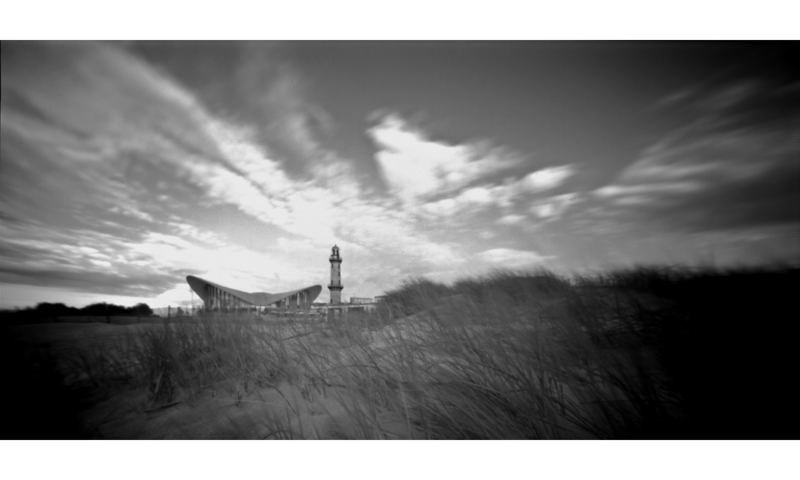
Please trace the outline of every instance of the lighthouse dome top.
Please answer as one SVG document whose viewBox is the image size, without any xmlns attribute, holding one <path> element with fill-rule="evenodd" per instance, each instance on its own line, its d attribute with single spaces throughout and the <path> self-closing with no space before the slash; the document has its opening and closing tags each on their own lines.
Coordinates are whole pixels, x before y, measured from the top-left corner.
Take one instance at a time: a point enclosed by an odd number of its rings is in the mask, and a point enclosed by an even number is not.
<svg viewBox="0 0 800 480">
<path fill-rule="evenodd" d="M 331 255 L 331 259 L 338 259 L 340 258 L 339 247 L 336 245 L 335 244 L 332 248 Z"/>
</svg>

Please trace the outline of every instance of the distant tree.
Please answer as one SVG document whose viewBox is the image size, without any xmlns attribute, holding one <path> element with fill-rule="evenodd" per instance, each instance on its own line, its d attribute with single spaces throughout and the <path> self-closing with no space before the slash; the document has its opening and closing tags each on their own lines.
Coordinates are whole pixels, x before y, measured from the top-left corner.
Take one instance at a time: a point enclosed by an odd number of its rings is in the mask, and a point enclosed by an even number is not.
<svg viewBox="0 0 800 480">
<path fill-rule="evenodd" d="M 132 314 L 139 316 L 153 316 L 153 310 L 145 303 L 138 303 L 130 309 Z"/>
<path fill-rule="evenodd" d="M 103 303 L 98 303 L 89 305 L 80 310 L 81 314 L 89 316 L 122 316 L 127 314 L 128 312 L 126 308 L 122 306 L 101 302 Z"/>
<path fill-rule="evenodd" d="M 39 303 L 34 309 L 34 316 L 41 318 L 52 318 L 60 316 L 65 316 L 74 315 L 78 313 L 77 309 L 69 307 L 62 303 Z"/>
</svg>

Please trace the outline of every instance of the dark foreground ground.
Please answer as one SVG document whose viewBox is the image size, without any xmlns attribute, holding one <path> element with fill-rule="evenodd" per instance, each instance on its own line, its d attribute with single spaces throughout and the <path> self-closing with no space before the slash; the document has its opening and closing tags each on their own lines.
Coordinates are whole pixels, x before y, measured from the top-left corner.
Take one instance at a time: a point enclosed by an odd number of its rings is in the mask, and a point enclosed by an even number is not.
<svg viewBox="0 0 800 480">
<path fill-rule="evenodd" d="M 3 379 L 0 432 L 1 438 L 373 438 L 384 439 L 555 438 L 773 439 L 800 438 L 800 399 L 796 387 L 800 357 L 797 290 L 800 271 L 793 269 L 723 272 L 644 268 L 569 281 L 547 272 L 496 275 L 447 286 L 423 280 L 414 281 L 391 293 L 376 313 L 327 322 L 235 316 L 207 317 L 190 321 L 40 322 L 1 325 L 0 372 Z"/>
</svg>

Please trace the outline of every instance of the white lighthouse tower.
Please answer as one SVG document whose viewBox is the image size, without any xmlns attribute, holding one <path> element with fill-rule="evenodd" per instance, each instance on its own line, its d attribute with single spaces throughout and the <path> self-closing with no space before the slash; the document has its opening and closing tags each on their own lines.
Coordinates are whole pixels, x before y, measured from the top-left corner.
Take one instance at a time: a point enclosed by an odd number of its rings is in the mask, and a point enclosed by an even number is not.
<svg viewBox="0 0 800 480">
<path fill-rule="evenodd" d="M 330 283 L 328 286 L 330 293 L 330 305 L 337 305 L 341 304 L 341 291 L 343 287 L 341 283 L 341 266 L 342 260 L 339 253 L 339 247 L 335 245 L 332 248 L 332 252 L 329 258 L 331 266 L 331 278 Z"/>
</svg>

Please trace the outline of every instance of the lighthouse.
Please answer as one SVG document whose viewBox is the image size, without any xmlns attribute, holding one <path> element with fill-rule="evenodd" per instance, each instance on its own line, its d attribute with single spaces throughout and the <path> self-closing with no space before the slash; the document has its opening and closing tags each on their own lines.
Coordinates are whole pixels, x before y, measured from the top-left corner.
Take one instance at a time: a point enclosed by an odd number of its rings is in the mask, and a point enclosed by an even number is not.
<svg viewBox="0 0 800 480">
<path fill-rule="evenodd" d="M 328 286 L 330 293 L 330 305 L 337 305 L 341 304 L 341 291 L 343 287 L 341 283 L 341 267 L 342 259 L 341 259 L 338 246 L 334 245 L 329 259 L 331 266 L 331 278 L 330 283 Z"/>
</svg>

